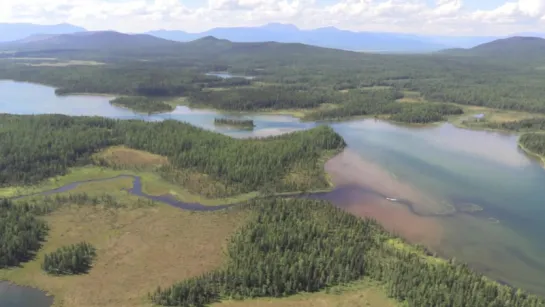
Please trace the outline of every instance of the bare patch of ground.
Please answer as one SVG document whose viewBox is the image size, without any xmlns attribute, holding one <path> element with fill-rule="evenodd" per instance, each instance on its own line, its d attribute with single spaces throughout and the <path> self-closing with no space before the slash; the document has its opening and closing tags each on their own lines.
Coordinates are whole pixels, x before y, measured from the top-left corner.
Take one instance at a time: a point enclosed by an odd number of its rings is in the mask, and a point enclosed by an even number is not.
<svg viewBox="0 0 545 307">
<path fill-rule="evenodd" d="M 301 294 L 285 298 L 266 299 L 262 299 L 238 301 L 225 301 L 211 306 L 216 307 L 394 307 L 399 305 L 393 300 L 388 298 L 380 287 L 366 282 L 360 282 L 338 292 L 334 289 L 328 293 L 325 292 Z"/>
<path fill-rule="evenodd" d="M 122 146 L 115 146 L 107 149 L 96 156 L 99 158 L 101 158 L 111 166 L 136 167 L 154 167 L 164 165 L 168 163 L 168 159 L 166 157 L 158 155 L 143 151 L 133 149 Z"/>
</svg>

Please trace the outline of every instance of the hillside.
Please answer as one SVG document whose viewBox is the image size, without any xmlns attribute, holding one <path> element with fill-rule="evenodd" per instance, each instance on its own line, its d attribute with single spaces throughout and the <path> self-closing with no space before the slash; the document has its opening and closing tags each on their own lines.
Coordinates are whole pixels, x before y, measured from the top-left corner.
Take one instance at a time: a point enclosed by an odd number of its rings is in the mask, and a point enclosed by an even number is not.
<svg viewBox="0 0 545 307">
<path fill-rule="evenodd" d="M 5 49 L 22 51 L 39 50 L 106 50 L 167 47 L 178 45 L 178 43 L 155 37 L 150 35 L 140 34 L 127 34 L 111 31 L 98 31 L 96 32 L 81 32 L 68 34 L 52 35 L 34 35 L 17 41 L 5 43 L 0 45 L 0 49 Z"/>
<path fill-rule="evenodd" d="M 114 62 L 134 59 L 158 62 L 182 61 L 191 63 L 192 67 L 197 63 L 207 63 L 216 70 L 215 64 L 220 64 L 234 61 L 248 63 L 277 61 L 294 63 L 320 60 L 335 61 L 350 59 L 361 56 L 361 53 L 320 47 L 296 43 L 258 42 L 235 42 L 210 36 L 205 37 L 188 42 L 179 42 L 171 41 L 144 34 L 136 34 L 132 35 L 115 32 L 83 32 L 84 33 L 47 36 L 49 35 L 38 35 L 29 37 L 20 41 L 0 44 L 0 50 L 11 51 L 5 56 L 14 57 L 40 57 L 73 58 L 103 62 Z"/>
<path fill-rule="evenodd" d="M 32 35 L 41 34 L 52 34 L 56 35 L 61 34 L 65 34 L 79 32 L 83 32 L 87 30 L 83 28 L 69 24 L 47 25 L 42 25 L 26 23 L 0 23 L 0 42 L 4 42 L 11 41 L 20 40 Z"/>
<path fill-rule="evenodd" d="M 444 50 L 443 53 L 457 55 L 463 55 L 478 56 L 507 58 L 519 61 L 526 61 L 545 60 L 545 39 L 537 37 L 532 37 L 517 36 L 508 38 L 495 40 L 491 42 L 479 45 L 469 49 L 456 49 Z"/>
</svg>

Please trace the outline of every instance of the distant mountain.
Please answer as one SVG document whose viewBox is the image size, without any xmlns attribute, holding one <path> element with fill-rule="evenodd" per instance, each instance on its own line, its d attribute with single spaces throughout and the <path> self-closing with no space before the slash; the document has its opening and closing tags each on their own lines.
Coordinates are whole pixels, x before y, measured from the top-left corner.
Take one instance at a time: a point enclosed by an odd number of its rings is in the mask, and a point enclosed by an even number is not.
<svg viewBox="0 0 545 307">
<path fill-rule="evenodd" d="M 173 31 L 163 30 L 148 32 L 149 34 L 166 39 L 181 41 L 189 41 L 208 36 L 212 36 L 223 39 L 236 42 L 263 42 L 270 41 L 286 43 L 299 43 L 323 47 L 357 51 L 388 52 L 425 52 L 438 50 L 446 48 L 448 46 L 414 36 L 392 33 L 352 32 L 354 31 L 341 30 L 334 27 L 329 27 L 310 30 L 302 30 L 293 25 L 276 23 L 272 23 L 258 27 L 246 27 L 216 28 L 200 33 L 190 33 L 182 31 Z"/>
<path fill-rule="evenodd" d="M 423 36 L 419 38 L 432 42 L 455 48 L 470 48 L 486 43 L 499 39 L 504 37 L 486 36 Z"/>
<path fill-rule="evenodd" d="M 27 57 L 41 57 L 72 58 L 94 60 L 106 62 L 132 58 L 141 60 L 146 59 L 152 59 L 156 61 L 167 61 L 171 59 L 215 63 L 228 62 L 234 59 L 243 62 L 247 61 L 257 63 L 270 60 L 271 58 L 280 60 L 279 65 L 290 65 L 292 61 L 303 62 L 309 60 L 315 61 L 348 60 L 354 57 L 360 57 L 362 53 L 314 46 L 296 43 L 260 42 L 234 42 L 224 39 L 208 36 L 188 42 L 176 42 L 144 34 L 125 34 L 109 31 L 103 32 L 85 32 L 73 34 L 51 35 L 36 35 L 18 41 L 6 43 L 0 43 L 0 50 L 11 51 L 4 56 Z M 223 66 L 215 66 L 210 69 L 227 69 Z"/>
<path fill-rule="evenodd" d="M 69 24 L 45 25 L 41 25 L 25 23 L 0 23 L 0 42 L 14 41 L 23 39 L 32 35 L 41 34 L 65 34 L 79 32 L 83 32 L 87 30 L 83 28 Z"/>
<path fill-rule="evenodd" d="M 71 50 L 102 50 L 125 49 L 150 48 L 159 48 L 179 45 L 180 43 L 144 34 L 127 34 L 111 31 L 100 31 L 90 32 L 81 32 L 69 34 L 51 35 L 35 35 L 19 40 L 0 44 L 0 49 L 7 49 L 20 51 L 39 50 L 54 50 L 58 49 Z"/>
<path fill-rule="evenodd" d="M 469 49 L 453 49 L 442 51 L 445 53 L 460 55 L 485 56 L 491 58 L 507 58 L 519 61 L 524 61 L 545 60 L 545 39 L 538 37 L 516 36 L 497 40 L 483 44 L 477 46 Z"/>
</svg>

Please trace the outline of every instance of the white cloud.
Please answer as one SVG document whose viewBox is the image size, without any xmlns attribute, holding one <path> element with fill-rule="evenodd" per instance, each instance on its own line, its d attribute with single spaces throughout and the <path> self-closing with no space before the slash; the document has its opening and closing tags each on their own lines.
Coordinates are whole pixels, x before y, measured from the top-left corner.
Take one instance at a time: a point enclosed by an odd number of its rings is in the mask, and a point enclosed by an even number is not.
<svg viewBox="0 0 545 307">
<path fill-rule="evenodd" d="M 519 0 L 518 3 L 518 9 L 523 13 L 531 17 L 537 17 L 542 16 L 545 12 L 545 1 L 541 0 Z"/>
<path fill-rule="evenodd" d="M 200 31 L 219 26 L 233 26 L 258 25 L 270 22 L 293 23 L 301 27 L 310 28 L 333 25 L 342 28 L 356 30 L 475 34 L 505 34 L 522 31 L 539 31 L 545 24 L 545 0 L 512 0 L 502 3 L 495 8 L 487 10 L 469 10 L 464 7 L 463 0 L 437 0 L 432 4 L 425 0 L 341 0 L 329 5 L 320 5 L 314 0 L 202 0 L 203 4 L 199 7 L 188 8 L 178 0 L 0 0 L 0 22 L 19 22 L 52 23 L 69 22 L 95 30 L 102 29 L 113 29 L 129 32 L 138 32 L 161 28 Z"/>
</svg>

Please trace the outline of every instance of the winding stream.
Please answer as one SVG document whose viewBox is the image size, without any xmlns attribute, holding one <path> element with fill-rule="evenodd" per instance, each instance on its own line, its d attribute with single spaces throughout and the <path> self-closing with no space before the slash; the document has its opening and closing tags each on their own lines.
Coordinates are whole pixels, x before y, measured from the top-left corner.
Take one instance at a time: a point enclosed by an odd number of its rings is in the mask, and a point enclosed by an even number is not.
<svg viewBox="0 0 545 307">
<path fill-rule="evenodd" d="M 165 195 L 151 195 L 144 192 L 142 188 L 142 181 L 140 176 L 127 174 L 123 174 L 113 177 L 76 181 L 57 188 L 25 195 L 21 195 L 10 198 L 12 200 L 18 200 L 34 196 L 48 196 L 54 194 L 68 192 L 75 189 L 81 185 L 87 183 L 108 181 L 125 178 L 133 178 L 133 186 L 129 189 L 123 189 L 131 194 L 137 196 L 185 210 L 200 212 L 211 212 L 225 209 L 242 204 L 206 205 L 181 201 L 169 194 Z M 422 217 L 451 217 L 457 214 L 464 213 L 469 214 L 473 212 L 464 212 L 461 210 L 456 210 L 446 213 L 423 213 L 418 211 L 416 206 L 412 201 L 405 199 L 395 199 L 371 189 L 355 185 L 337 186 L 332 191 L 324 192 L 312 192 L 301 194 L 278 196 L 270 196 L 273 197 L 282 197 L 287 198 L 294 197 L 325 200 L 335 203 L 342 203 L 341 199 L 348 194 L 354 193 L 365 194 L 381 198 L 403 205 L 413 214 Z"/>
</svg>

